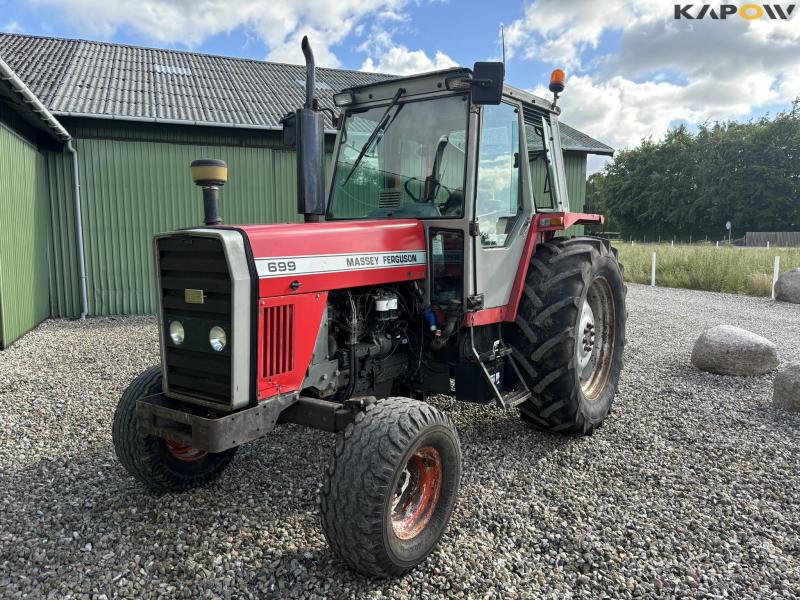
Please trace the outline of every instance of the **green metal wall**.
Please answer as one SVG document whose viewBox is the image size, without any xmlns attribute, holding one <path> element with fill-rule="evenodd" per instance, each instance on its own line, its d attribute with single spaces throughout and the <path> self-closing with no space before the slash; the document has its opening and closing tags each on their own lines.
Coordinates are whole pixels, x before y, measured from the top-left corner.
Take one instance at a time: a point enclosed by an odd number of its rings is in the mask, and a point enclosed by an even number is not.
<svg viewBox="0 0 800 600">
<path fill-rule="evenodd" d="M 194 159 L 204 157 L 222 158 L 229 164 L 229 183 L 221 190 L 221 212 L 226 223 L 266 223 L 299 221 L 295 206 L 296 192 L 295 153 L 281 149 L 278 133 L 252 132 L 82 121 L 64 123 L 76 139 L 74 143 L 79 155 L 90 315 L 151 313 L 154 309 L 153 273 L 151 239 L 154 233 L 202 223 L 202 204 L 200 190 L 191 183 L 188 165 Z M 48 187 L 52 216 L 50 279 L 51 315 L 58 317 L 73 317 L 80 313 L 76 231 L 70 154 L 47 154 Z M 573 208 L 578 197 L 581 207 L 585 196 L 585 156 L 568 154 L 566 159 L 568 184 Z"/>
<path fill-rule="evenodd" d="M 52 317 L 75 317 L 80 315 L 80 286 L 78 260 L 76 219 L 72 160 L 71 155 L 65 149 L 61 152 L 45 152 L 47 177 L 46 187 L 51 214 L 49 242 L 50 255 L 49 283 L 50 313 Z"/>
<path fill-rule="evenodd" d="M 295 157 L 293 153 L 267 148 L 251 148 L 94 139 L 78 139 L 75 144 L 79 157 L 87 277 L 90 315 L 150 313 L 154 311 L 152 237 L 155 233 L 203 223 L 201 192 L 191 181 L 188 166 L 197 157 L 210 157 L 224 159 L 229 165 L 229 182 L 221 191 L 221 212 L 226 223 L 235 224 L 288 222 L 297 220 L 295 205 Z M 74 272 L 66 276 L 73 278 L 64 301 L 66 314 L 76 315 L 77 281 Z M 61 224 L 54 239 L 61 245 L 74 238 L 74 222 Z"/>
<path fill-rule="evenodd" d="M 570 206 L 570 210 L 574 212 L 583 212 L 586 199 L 586 177 L 587 159 L 585 154 L 571 153 L 565 153 L 565 169 Z"/>
<path fill-rule="evenodd" d="M 583 212 L 586 199 L 586 177 L 587 159 L 585 154 L 566 152 L 564 156 L 565 171 L 569 201 L 569 209 L 573 212 Z M 532 182 L 534 194 L 539 193 L 544 188 L 546 172 L 545 163 L 541 160 L 530 162 L 532 174 Z M 579 225 L 567 229 L 566 235 L 583 235 L 585 226 Z"/>
<path fill-rule="evenodd" d="M 49 316 L 48 275 L 48 227 L 50 219 L 46 188 L 45 158 L 36 148 L 0 123 L 0 348 L 5 347 Z"/>
<path fill-rule="evenodd" d="M 574 212 L 583 212 L 586 200 L 586 177 L 587 159 L 585 154 L 569 153 L 565 153 L 565 168 L 570 207 L 570 210 Z M 586 228 L 582 225 L 577 225 L 566 230 L 565 235 L 583 235 Z"/>
</svg>

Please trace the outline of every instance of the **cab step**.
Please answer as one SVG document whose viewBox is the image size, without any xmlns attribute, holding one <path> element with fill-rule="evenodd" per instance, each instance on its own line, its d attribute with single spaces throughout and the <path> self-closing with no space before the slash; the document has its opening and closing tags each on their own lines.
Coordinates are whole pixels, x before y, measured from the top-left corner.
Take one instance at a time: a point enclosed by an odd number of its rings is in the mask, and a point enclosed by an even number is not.
<svg viewBox="0 0 800 600">
<path fill-rule="evenodd" d="M 491 351 L 479 353 L 475 346 L 473 329 L 470 327 L 470 341 L 474 362 L 481 371 L 484 380 L 492 392 L 495 401 L 499 407 L 506 409 L 514 407 L 531 398 L 532 394 L 523 379 L 513 355 L 513 349 L 505 344 L 502 339 L 496 340 Z M 510 390 L 501 390 L 503 378 L 501 378 L 502 366 L 498 368 L 498 364 L 502 364 L 507 363 L 514 372 L 516 380 L 516 386 Z"/>
<path fill-rule="evenodd" d="M 511 408 L 519 405 L 531 398 L 533 394 L 528 390 L 515 389 L 504 393 L 502 396 L 502 404 L 503 408 Z"/>
</svg>

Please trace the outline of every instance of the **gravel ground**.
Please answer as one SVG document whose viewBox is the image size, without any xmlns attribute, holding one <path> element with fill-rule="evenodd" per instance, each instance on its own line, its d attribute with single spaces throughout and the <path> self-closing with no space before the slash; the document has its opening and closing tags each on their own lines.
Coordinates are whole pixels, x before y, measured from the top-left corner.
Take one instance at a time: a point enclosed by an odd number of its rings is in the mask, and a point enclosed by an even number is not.
<svg viewBox="0 0 800 600">
<path fill-rule="evenodd" d="M 441 546 L 423 566 L 400 581 L 369 580 L 347 571 L 332 559 L 317 523 L 315 493 L 333 445 L 333 436 L 288 425 L 242 449 L 231 468 L 211 487 L 181 495 L 156 496 L 145 491 L 115 461 L 110 435 L 112 413 L 119 395 L 130 378 L 157 360 L 155 325 L 150 318 L 97 319 L 84 322 L 47 322 L 0 355 L 0 598 L 97 598 L 476 597 L 800 596 L 800 418 L 770 407 L 772 376 L 744 379 L 703 374 L 688 365 L 693 341 L 704 328 L 728 322 L 764 336 L 778 344 L 782 362 L 800 361 L 800 307 L 754 298 L 632 285 L 626 367 L 612 417 L 590 438 L 563 438 L 535 432 L 525 427 L 515 413 L 439 399 L 436 404 L 451 413 L 459 429 L 466 461 L 460 500 Z"/>
</svg>

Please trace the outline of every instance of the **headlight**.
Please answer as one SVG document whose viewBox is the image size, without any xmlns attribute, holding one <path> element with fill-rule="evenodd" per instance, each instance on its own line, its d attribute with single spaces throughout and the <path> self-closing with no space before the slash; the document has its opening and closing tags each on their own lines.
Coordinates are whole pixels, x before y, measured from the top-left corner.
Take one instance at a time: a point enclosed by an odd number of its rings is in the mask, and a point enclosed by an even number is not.
<svg viewBox="0 0 800 600">
<path fill-rule="evenodd" d="M 212 348 L 216 351 L 222 351 L 225 347 L 227 342 L 227 338 L 225 330 L 219 326 L 215 326 L 211 328 L 209 335 L 209 342 Z"/>
<path fill-rule="evenodd" d="M 172 341 L 175 345 L 179 345 L 183 343 L 185 338 L 185 331 L 183 326 L 180 321 L 171 321 L 169 327 L 169 335 Z"/>
</svg>

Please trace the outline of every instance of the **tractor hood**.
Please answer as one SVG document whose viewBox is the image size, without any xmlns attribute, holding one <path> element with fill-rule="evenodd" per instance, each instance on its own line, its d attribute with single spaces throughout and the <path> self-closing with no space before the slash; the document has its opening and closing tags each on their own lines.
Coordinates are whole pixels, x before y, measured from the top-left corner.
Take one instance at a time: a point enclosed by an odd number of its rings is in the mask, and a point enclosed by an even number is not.
<svg viewBox="0 0 800 600">
<path fill-rule="evenodd" d="M 425 278 L 427 269 L 426 246 L 423 225 L 417 220 L 361 220 L 355 221 L 243 226 L 238 227 L 249 240 L 259 280 L 259 297 L 310 293 Z"/>
</svg>

